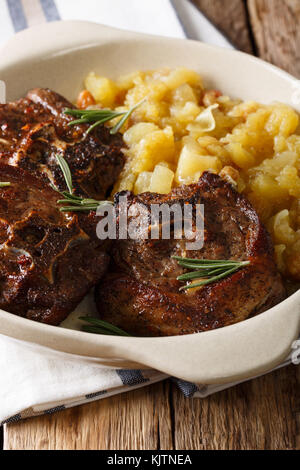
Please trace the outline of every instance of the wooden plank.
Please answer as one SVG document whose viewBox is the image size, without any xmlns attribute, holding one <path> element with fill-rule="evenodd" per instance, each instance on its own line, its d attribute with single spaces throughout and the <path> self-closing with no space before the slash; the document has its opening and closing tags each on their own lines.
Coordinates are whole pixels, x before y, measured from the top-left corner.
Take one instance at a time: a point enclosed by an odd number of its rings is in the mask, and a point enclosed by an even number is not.
<svg viewBox="0 0 300 470">
<path fill-rule="evenodd" d="M 176 390 L 173 391 L 173 404 L 175 412 L 175 441 L 176 449 L 223 450 L 266 450 L 295 449 L 299 444 L 297 436 L 297 409 L 299 413 L 299 383 L 296 378 L 299 370 L 294 366 L 289 367 L 215 395 L 203 401 L 196 399 L 191 401 L 184 398 L 181 393 Z"/>
<path fill-rule="evenodd" d="M 225 35 L 238 49 L 249 53 L 253 53 L 253 49 L 249 32 L 247 13 L 243 0 L 193 0 L 193 2 Z"/>
<path fill-rule="evenodd" d="M 248 0 L 248 4 L 251 22 L 259 54 L 264 59 L 275 64 L 300 78 L 300 30 L 299 26 L 300 20 L 300 4 L 299 0 Z"/>
<path fill-rule="evenodd" d="M 18 423 L 7 425 L 5 431 L 4 450 L 101 450 L 105 449 L 112 450 L 144 450 L 173 449 L 171 419 L 169 403 L 169 382 L 164 382 L 78 407 L 59 412 L 55 414 L 26 420 Z"/>
</svg>

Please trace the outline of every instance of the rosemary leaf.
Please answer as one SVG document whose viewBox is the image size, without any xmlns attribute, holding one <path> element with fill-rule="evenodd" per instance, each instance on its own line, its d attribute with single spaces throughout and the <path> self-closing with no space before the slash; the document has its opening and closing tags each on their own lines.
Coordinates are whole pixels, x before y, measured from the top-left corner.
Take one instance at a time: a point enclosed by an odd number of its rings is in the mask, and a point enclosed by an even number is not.
<svg viewBox="0 0 300 470">
<path fill-rule="evenodd" d="M 211 277 L 211 276 L 223 273 L 224 271 L 224 269 L 222 268 L 218 268 L 220 269 L 217 269 L 209 271 L 204 270 L 200 271 L 196 271 L 188 273 L 185 274 L 178 277 L 177 280 L 182 281 L 186 281 L 196 279 Z"/>
<path fill-rule="evenodd" d="M 68 187 L 69 193 L 71 193 L 71 195 L 73 191 L 72 178 L 71 172 L 69 167 L 67 163 L 63 157 L 57 153 L 56 158 L 61 169 L 63 173 L 67 187 Z"/>
<path fill-rule="evenodd" d="M 178 261 L 178 264 L 183 267 L 190 269 L 197 269 L 197 270 L 201 269 L 205 270 L 209 270 L 213 268 L 226 268 L 233 267 L 237 265 L 238 264 L 234 262 L 226 264 L 225 264 L 221 262 L 218 264 L 206 265 L 208 264 L 202 264 L 200 261 L 198 264 L 194 263 L 187 263 L 180 261 Z"/>
<path fill-rule="evenodd" d="M 90 122 L 86 117 L 86 119 L 82 118 L 79 119 L 75 120 L 69 123 L 68 122 L 68 126 L 69 126 L 73 125 L 72 126 L 76 125 L 87 124 Z"/>
<path fill-rule="evenodd" d="M 116 134 L 122 127 L 125 123 L 130 117 L 135 110 L 143 103 L 144 103 L 146 99 L 144 99 L 138 103 L 129 110 L 111 130 L 110 133 L 112 134 Z"/>
<path fill-rule="evenodd" d="M 82 327 L 82 331 L 95 334 L 110 335 L 112 335 L 117 336 L 111 333 L 107 330 L 103 329 L 103 330 L 99 327 L 88 325 L 83 325 Z"/>
<path fill-rule="evenodd" d="M 98 207 L 98 205 L 91 205 L 79 206 L 76 205 L 72 206 L 64 206 L 59 209 L 61 213 L 62 212 L 83 212 L 92 211 L 96 211 Z"/>
<path fill-rule="evenodd" d="M 90 333 L 91 332 L 101 334 L 120 336 L 131 336 L 126 332 L 119 328 L 109 323 L 94 317 L 90 317 L 86 316 L 87 317 L 80 317 L 80 320 L 82 320 L 90 324 L 91 325 L 83 325 L 83 329 L 86 331 L 90 330 Z M 92 329 L 94 330 L 92 332 L 91 329 Z"/>
<path fill-rule="evenodd" d="M 95 128 L 108 122 L 118 117 L 122 117 L 117 124 L 111 129 L 110 134 L 116 134 L 121 129 L 125 122 L 129 119 L 132 114 L 146 99 L 146 98 L 140 102 L 127 111 L 116 111 L 108 109 L 89 109 L 83 110 L 66 108 L 64 111 L 65 114 L 78 118 L 78 119 L 72 121 L 67 125 L 72 126 L 82 124 L 86 124 L 90 123 L 92 125 L 87 129 L 86 135 L 90 134 Z"/>
<path fill-rule="evenodd" d="M 105 204 L 114 204 L 110 201 L 98 201 L 94 199 L 88 198 L 84 198 L 77 196 L 73 194 L 73 188 L 72 177 L 70 169 L 65 159 L 60 155 L 56 155 L 56 158 L 61 169 L 63 173 L 65 181 L 70 192 L 66 191 L 60 192 L 52 183 L 51 185 L 53 189 L 65 198 L 57 201 L 58 204 L 67 204 L 66 206 L 60 207 L 60 212 L 76 212 L 93 211 L 97 211 L 98 206 Z"/>
<path fill-rule="evenodd" d="M 187 290 L 193 288 L 205 286 L 215 282 L 223 279 L 227 277 L 235 272 L 239 269 L 241 269 L 238 267 L 236 267 L 229 270 L 227 270 L 221 274 L 213 277 L 207 280 L 202 281 L 198 283 L 186 285 L 186 286 L 180 288 L 181 292 L 183 290 Z"/>
<path fill-rule="evenodd" d="M 91 133 L 92 131 L 93 130 L 100 125 L 101 125 L 113 119 L 118 116 L 122 116 L 124 114 L 122 113 L 117 113 L 117 114 L 113 116 L 114 117 L 109 116 L 100 120 L 96 122 L 88 128 L 87 135 Z"/>
<path fill-rule="evenodd" d="M 81 202 L 76 200 L 64 199 L 62 199 L 57 201 L 58 204 L 69 204 L 71 203 L 75 205 L 81 206 Z"/>
<path fill-rule="evenodd" d="M 173 259 L 177 260 L 179 266 L 189 269 L 192 271 L 182 275 L 177 278 L 178 281 L 190 281 L 199 279 L 199 282 L 187 284 L 187 285 L 180 288 L 180 291 L 191 289 L 197 287 L 201 287 L 215 282 L 225 278 L 242 268 L 250 264 L 250 261 L 220 260 L 213 260 L 195 259 L 172 256 Z"/>
</svg>

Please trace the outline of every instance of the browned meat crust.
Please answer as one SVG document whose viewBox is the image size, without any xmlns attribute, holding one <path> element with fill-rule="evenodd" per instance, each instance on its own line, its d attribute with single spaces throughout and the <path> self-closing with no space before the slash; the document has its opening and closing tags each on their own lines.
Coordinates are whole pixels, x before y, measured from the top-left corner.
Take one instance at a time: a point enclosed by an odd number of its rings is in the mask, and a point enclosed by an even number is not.
<svg viewBox="0 0 300 470">
<path fill-rule="evenodd" d="M 201 251 L 186 251 L 186 240 L 143 240 L 141 236 L 136 240 L 118 240 L 113 248 L 114 262 L 111 274 L 107 274 L 96 289 L 96 301 L 101 318 L 118 326 L 134 335 L 145 336 L 156 336 L 179 335 L 205 331 L 230 325 L 262 312 L 284 299 L 285 294 L 281 279 L 274 262 L 272 245 L 269 235 L 260 222 L 258 216 L 247 200 L 219 177 L 210 173 L 205 173 L 196 184 L 182 187 L 172 191 L 169 195 L 159 195 L 147 193 L 135 197 L 128 192 L 128 208 L 138 203 L 139 210 L 148 213 L 151 204 L 158 203 L 174 204 L 179 203 L 182 208 L 186 201 L 194 205 L 201 202 L 205 207 L 205 244 Z M 186 271 L 171 258 L 172 254 L 191 258 L 216 259 L 250 260 L 251 264 L 227 278 L 207 286 L 185 292 L 178 292 L 182 284 L 175 279 Z M 117 209 L 120 195 L 116 195 Z"/>
<path fill-rule="evenodd" d="M 86 214 L 61 213 L 57 205 L 58 194 L 40 180 L 23 170 L 12 166 L 0 164 L 0 182 L 10 182 L 11 186 L 0 189 L 0 308 L 24 317 L 53 325 L 57 325 L 67 317 L 88 292 L 101 278 L 107 268 L 109 261 L 106 251 L 108 247 L 96 238 L 96 218 L 94 213 Z"/>
<path fill-rule="evenodd" d="M 44 179 L 53 183 L 61 190 L 66 190 L 65 182 L 56 161 L 55 155 L 58 153 L 64 157 L 68 163 L 72 173 L 75 191 L 79 195 L 88 196 L 100 200 L 106 198 L 107 192 L 117 179 L 124 165 L 124 156 L 121 150 L 123 143 L 121 135 L 111 136 L 108 129 L 103 126 L 97 128 L 91 135 L 85 136 L 87 125 L 71 126 L 67 124 L 74 119 L 62 113 L 66 107 L 75 108 L 72 104 L 56 93 L 48 89 L 36 89 L 29 92 L 26 98 L 0 106 L 0 159 L 4 162 L 27 170 Z"/>
</svg>

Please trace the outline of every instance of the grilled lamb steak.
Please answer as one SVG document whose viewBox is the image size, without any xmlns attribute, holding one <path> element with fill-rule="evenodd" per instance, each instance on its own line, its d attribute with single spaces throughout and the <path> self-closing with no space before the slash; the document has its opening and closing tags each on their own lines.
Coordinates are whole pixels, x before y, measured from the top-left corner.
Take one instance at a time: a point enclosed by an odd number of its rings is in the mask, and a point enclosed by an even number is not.
<svg viewBox="0 0 300 470">
<path fill-rule="evenodd" d="M 232 186 L 216 175 L 207 172 L 203 174 L 198 183 L 176 189 L 167 195 L 145 193 L 138 196 L 128 193 L 128 210 L 135 205 L 135 210 L 129 219 L 129 223 L 134 222 L 137 213 L 149 217 L 151 204 L 170 204 L 179 203 L 182 208 L 187 202 L 194 206 L 199 203 L 204 204 L 205 211 L 204 246 L 200 251 L 186 251 L 186 240 L 145 240 L 141 230 L 136 240 L 117 240 L 113 250 L 114 264 L 110 273 L 103 278 L 96 290 L 96 300 L 101 319 L 108 321 L 134 335 L 145 336 L 157 336 L 180 335 L 220 328 L 246 319 L 264 311 L 273 306 L 284 298 L 284 289 L 273 258 L 273 249 L 270 237 L 260 222 L 257 214 L 246 199 L 235 191 Z M 174 255 L 182 257 L 206 259 L 229 259 L 241 261 L 250 260 L 250 264 L 227 278 L 206 286 L 185 291 L 178 291 L 184 284 L 175 279 L 186 271 L 171 257 Z M 115 196 L 117 211 L 120 199 L 121 193 Z M 148 218 L 148 229 L 152 221 Z M 119 221 L 120 213 L 116 213 Z"/>
<path fill-rule="evenodd" d="M 103 126 L 99 127 L 89 135 L 85 135 L 88 125 L 67 126 L 73 118 L 64 114 L 64 108 L 75 108 L 72 104 L 56 93 L 48 89 L 36 89 L 29 92 L 26 97 L 11 103 L 0 105 L 0 155 L 1 161 L 24 169 L 43 177 L 45 181 L 53 183 L 61 190 L 65 190 L 66 186 L 62 173 L 57 163 L 56 154 L 62 155 L 68 163 L 72 173 L 74 186 L 76 194 L 101 200 L 106 197 L 107 192 L 117 179 L 124 165 L 124 156 L 121 150 L 123 143 L 120 133 L 114 136 L 110 135 L 109 129 Z"/>
<path fill-rule="evenodd" d="M 0 188 L 0 308 L 21 316 L 49 324 L 56 325 L 63 321 L 95 284 L 99 281 L 106 270 L 109 262 L 109 257 L 106 253 L 108 247 L 96 237 L 96 221 L 95 213 L 60 213 L 57 203 L 58 194 L 39 179 L 19 168 L 0 163 L 0 182 L 10 182 L 10 186 Z"/>
</svg>

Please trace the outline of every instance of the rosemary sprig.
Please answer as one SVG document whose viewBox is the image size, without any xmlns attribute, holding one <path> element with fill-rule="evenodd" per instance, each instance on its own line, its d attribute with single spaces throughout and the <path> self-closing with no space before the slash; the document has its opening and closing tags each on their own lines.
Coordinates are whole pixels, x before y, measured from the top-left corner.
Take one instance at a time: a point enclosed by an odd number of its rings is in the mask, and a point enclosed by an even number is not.
<svg viewBox="0 0 300 470">
<path fill-rule="evenodd" d="M 67 124 L 70 126 L 80 124 L 91 124 L 86 134 L 88 135 L 90 133 L 98 126 L 110 121 L 118 117 L 122 117 L 121 118 L 114 127 L 111 128 L 110 133 L 115 134 L 119 131 L 132 114 L 145 100 L 145 98 L 129 110 L 124 112 L 116 111 L 108 109 L 100 109 L 82 110 L 66 108 L 64 111 L 65 114 L 79 118 Z"/>
<path fill-rule="evenodd" d="M 180 266 L 193 271 L 182 275 L 177 278 L 178 281 L 191 281 L 199 278 L 199 283 L 189 283 L 179 289 L 182 291 L 197 287 L 201 287 L 215 282 L 225 278 L 242 268 L 250 264 L 250 261 L 219 260 L 206 260 L 186 258 L 174 256 L 172 258 L 176 260 Z"/>
<path fill-rule="evenodd" d="M 82 328 L 83 331 L 92 333 L 105 335 L 122 336 L 131 336 L 126 332 L 119 328 L 109 323 L 104 321 L 97 318 L 91 317 L 85 316 L 87 317 L 80 317 L 80 320 L 82 320 L 88 323 L 87 325 L 83 325 Z"/>
<path fill-rule="evenodd" d="M 61 212 L 72 212 L 95 211 L 101 205 L 114 204 L 110 201 L 98 201 L 94 199 L 88 198 L 84 198 L 77 196 L 73 194 L 73 185 L 71 172 L 67 162 L 61 155 L 57 154 L 56 157 L 58 163 L 62 171 L 68 190 L 62 192 L 57 189 L 54 185 L 52 185 L 53 189 L 60 193 L 63 197 L 63 199 L 56 201 L 60 204 L 68 204 L 59 208 Z"/>
<path fill-rule="evenodd" d="M 72 177 L 70 169 L 66 161 L 61 155 L 57 154 L 56 153 L 56 158 L 59 165 L 61 169 L 64 176 L 64 178 L 70 194 L 72 195 L 73 189 Z"/>
<path fill-rule="evenodd" d="M 10 186 L 12 184 L 9 182 L 0 182 L 0 188 L 2 188 Z"/>
</svg>

